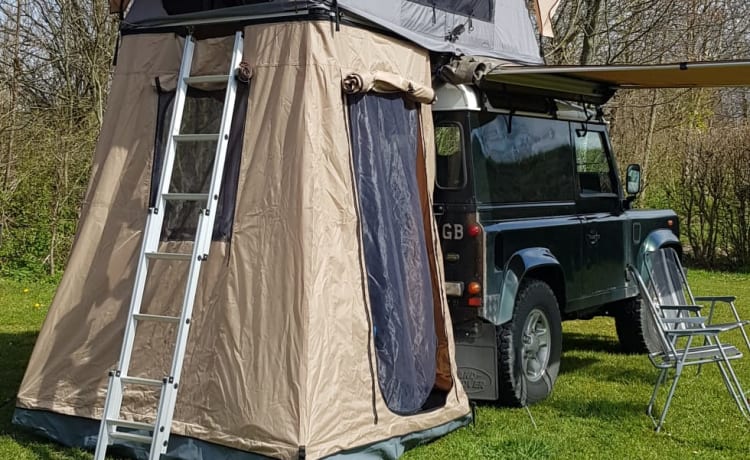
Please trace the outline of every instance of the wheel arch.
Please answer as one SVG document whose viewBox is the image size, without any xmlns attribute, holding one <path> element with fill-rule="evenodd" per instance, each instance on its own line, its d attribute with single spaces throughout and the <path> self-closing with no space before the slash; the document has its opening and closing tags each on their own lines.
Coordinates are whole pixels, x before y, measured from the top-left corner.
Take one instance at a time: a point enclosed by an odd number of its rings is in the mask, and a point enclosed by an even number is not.
<svg viewBox="0 0 750 460">
<path fill-rule="evenodd" d="M 516 299 L 521 285 L 525 279 L 532 278 L 542 281 L 548 284 L 554 293 L 558 303 L 558 308 L 562 308 L 566 301 L 565 280 L 561 264 L 553 254 L 546 248 L 536 247 L 523 249 L 513 254 L 506 263 L 502 274 L 503 278 L 500 298 L 493 308 L 485 310 L 485 318 L 496 325 L 506 323 L 512 319 Z"/>
<path fill-rule="evenodd" d="M 671 230 L 665 229 L 659 229 L 651 232 L 643 241 L 639 247 L 636 259 L 635 267 L 642 276 L 646 276 L 646 255 L 660 249 L 670 247 L 675 249 L 682 259 L 683 249 L 680 240 Z"/>
</svg>

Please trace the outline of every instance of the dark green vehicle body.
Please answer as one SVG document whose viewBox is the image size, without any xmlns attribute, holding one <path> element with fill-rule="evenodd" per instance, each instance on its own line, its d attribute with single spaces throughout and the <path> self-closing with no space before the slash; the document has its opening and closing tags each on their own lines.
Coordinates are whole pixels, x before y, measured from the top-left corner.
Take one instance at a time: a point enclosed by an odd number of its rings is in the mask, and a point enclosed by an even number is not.
<svg viewBox="0 0 750 460">
<path fill-rule="evenodd" d="M 459 373 L 471 398 L 492 400 L 501 399 L 502 385 L 496 381 L 499 341 L 496 328 L 512 320 L 521 284 L 530 279 L 542 281 L 554 291 L 561 319 L 583 319 L 601 315 L 614 315 L 637 296 L 637 286 L 626 277 L 626 265 L 642 266 L 645 251 L 664 246 L 680 247 L 677 215 L 669 210 L 632 210 L 622 188 L 605 123 L 586 109 L 557 101 L 545 101 L 546 111 L 514 110 L 490 102 L 493 98 L 472 87 L 443 89 L 447 103 L 434 109 L 434 121 L 438 143 L 437 178 L 433 204 L 441 237 L 447 290 L 457 345 Z M 453 139 L 452 149 L 461 144 L 460 161 L 453 152 L 440 152 L 446 148 L 440 137 Z M 470 283 L 479 283 L 481 293 L 469 294 Z M 467 107 L 451 109 L 462 97 Z"/>
</svg>

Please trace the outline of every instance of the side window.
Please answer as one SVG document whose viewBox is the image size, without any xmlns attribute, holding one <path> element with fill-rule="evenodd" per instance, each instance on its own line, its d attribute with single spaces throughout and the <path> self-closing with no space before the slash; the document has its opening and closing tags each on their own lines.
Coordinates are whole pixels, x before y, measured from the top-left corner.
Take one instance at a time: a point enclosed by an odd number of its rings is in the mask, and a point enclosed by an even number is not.
<svg viewBox="0 0 750 460">
<path fill-rule="evenodd" d="M 577 129 L 574 133 L 574 139 L 576 155 L 576 167 L 581 195 L 606 193 L 611 194 L 616 193 L 612 180 L 612 174 L 606 151 L 604 134 L 600 132 L 588 131 Z"/>
<path fill-rule="evenodd" d="M 476 199 L 483 203 L 512 203 L 565 201 L 574 199 L 574 187 L 570 179 L 573 169 L 572 150 L 570 144 L 569 123 L 564 121 L 489 113 L 481 113 L 480 126 L 472 130 L 473 172 Z"/>
<path fill-rule="evenodd" d="M 463 140 L 461 130 L 461 126 L 457 124 L 444 124 L 435 127 L 436 154 L 436 182 L 438 187 L 445 189 L 458 189 L 463 188 L 466 182 L 466 176 L 464 163 Z"/>
<path fill-rule="evenodd" d="M 227 240 L 231 237 L 238 177 L 247 107 L 248 85 L 239 84 L 224 169 L 222 185 L 213 232 L 213 240 Z M 174 166 L 169 190 L 187 193 L 208 193 L 216 146 L 215 141 L 177 143 Z M 225 90 L 205 91 L 189 88 L 185 104 L 181 132 L 187 134 L 209 134 L 219 132 L 225 94 Z M 198 222 L 198 214 L 203 203 L 192 201 L 169 201 L 167 205 L 161 239 L 170 241 L 193 240 Z M 169 128 L 175 92 L 160 92 L 149 207 L 155 206 L 162 166 L 169 133 Z"/>
</svg>

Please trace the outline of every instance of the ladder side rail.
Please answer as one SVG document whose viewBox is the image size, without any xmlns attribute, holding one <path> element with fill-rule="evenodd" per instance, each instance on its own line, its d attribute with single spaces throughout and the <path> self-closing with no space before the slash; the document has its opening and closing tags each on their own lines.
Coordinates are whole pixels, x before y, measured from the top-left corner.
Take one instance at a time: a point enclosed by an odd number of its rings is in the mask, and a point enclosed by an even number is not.
<svg viewBox="0 0 750 460">
<path fill-rule="evenodd" d="M 133 290 L 118 364 L 117 374 L 110 374 L 107 393 L 95 452 L 95 460 L 104 460 L 107 448 L 110 442 L 108 419 L 114 419 L 119 418 L 121 408 L 123 393 L 122 383 L 119 377 L 128 375 L 129 368 L 135 339 L 136 323 L 135 315 L 140 312 L 145 285 L 148 273 L 148 261 L 146 257 L 146 253 L 157 249 L 163 221 L 164 213 L 156 211 L 148 214 L 144 231 Z M 171 180 L 171 169 L 174 162 L 175 146 L 172 138 L 175 132 L 179 133 L 187 88 L 181 77 L 177 89 L 170 124 L 170 132 L 161 175 L 161 180 L 157 197 L 157 209 L 164 208 L 163 190 L 168 190 L 169 184 L 164 186 L 165 180 Z M 180 70 L 180 77 L 189 75 L 191 69 L 194 46 L 191 36 L 187 36 L 185 42 Z"/>
<path fill-rule="evenodd" d="M 140 312 L 143 293 L 148 273 L 148 263 L 146 259 L 145 252 L 148 245 L 148 236 L 154 223 L 149 213 L 147 220 L 136 272 L 136 278 L 132 295 L 121 348 L 120 359 L 117 365 L 117 370 L 110 370 L 107 389 L 95 454 L 95 460 L 104 460 L 107 447 L 110 441 L 108 420 L 119 418 L 123 395 L 123 383 L 119 377 L 128 375 L 130 361 L 134 344 L 136 327 L 135 315 Z"/>
<path fill-rule="evenodd" d="M 182 126 L 184 107 L 187 96 L 188 86 L 186 80 L 190 75 L 195 44 L 192 34 L 185 37 L 183 55 L 176 90 L 165 153 L 155 206 L 154 218 L 158 224 L 157 234 L 152 246 L 148 247 L 146 251 L 157 251 L 159 238 L 165 214 L 167 201 L 163 196 L 169 192 L 176 153 L 177 143 L 175 138 L 180 135 Z"/>
<path fill-rule="evenodd" d="M 212 238 L 213 228 L 218 208 L 219 196 L 221 189 L 231 127 L 234 114 L 238 82 L 235 73 L 242 62 L 244 33 L 240 31 L 235 34 L 235 39 L 227 83 L 227 88 L 219 135 L 219 142 L 217 143 L 211 181 L 208 194 L 209 198 L 207 207 L 209 219 L 203 219 L 200 223 L 204 225 L 206 230 L 199 233 L 195 240 L 200 240 L 199 254 L 208 254 Z"/>
<path fill-rule="evenodd" d="M 193 308 L 202 264 L 209 252 L 217 209 L 219 192 L 221 188 L 229 136 L 233 115 L 237 89 L 237 82 L 234 72 L 239 66 L 242 59 L 243 49 L 243 32 L 236 32 L 222 117 L 209 190 L 209 197 L 205 210 L 200 215 L 193 249 L 193 253 L 176 340 L 171 370 L 170 380 L 164 385 L 157 414 L 156 428 L 149 459 L 158 460 L 160 455 L 166 452 L 168 444 L 187 343 Z"/>
<path fill-rule="evenodd" d="M 133 317 L 140 312 L 148 271 L 147 253 L 157 251 L 165 213 L 164 208 L 166 202 L 162 195 L 168 190 L 176 151 L 176 147 L 172 138 L 181 129 L 183 110 L 188 86 L 180 82 L 177 87 L 170 125 L 170 134 L 167 145 L 158 192 L 156 208 L 148 214 L 143 241 L 143 247 L 139 256 L 139 262 L 127 322 L 119 364 L 120 375 L 128 375 L 131 358 L 137 320 Z M 191 67 L 194 48 L 194 43 L 191 36 L 186 37 L 180 72 L 180 77 L 189 75 Z"/>
<path fill-rule="evenodd" d="M 155 209 L 149 213 L 144 234 L 143 248 L 140 254 L 139 269 L 136 278 L 128 319 L 128 325 L 123 345 L 130 344 L 130 349 L 126 350 L 124 345 L 120 360 L 120 370 L 123 375 L 127 375 L 132 353 L 132 345 L 134 341 L 136 320 L 133 315 L 139 314 L 148 271 L 148 263 L 146 259 L 146 253 L 157 251 L 165 213 L 164 210 L 166 201 L 163 196 L 169 189 L 176 151 L 176 146 L 172 136 L 179 134 L 182 123 L 182 118 L 187 90 L 187 86 L 183 81 L 185 76 L 189 75 L 191 67 L 194 48 L 194 43 L 190 35 L 185 40 L 181 66 L 179 74 L 180 76 L 176 92 L 170 123 L 170 128 L 160 180 Z"/>
<path fill-rule="evenodd" d="M 111 418 L 115 401 L 122 401 L 122 387 L 121 382 L 117 381 L 112 373 L 110 372 L 104 408 L 102 412 L 102 419 L 100 423 L 99 431 L 94 458 L 96 460 L 105 460 L 107 448 L 110 442 L 109 433 L 109 426 L 106 420 Z"/>
</svg>

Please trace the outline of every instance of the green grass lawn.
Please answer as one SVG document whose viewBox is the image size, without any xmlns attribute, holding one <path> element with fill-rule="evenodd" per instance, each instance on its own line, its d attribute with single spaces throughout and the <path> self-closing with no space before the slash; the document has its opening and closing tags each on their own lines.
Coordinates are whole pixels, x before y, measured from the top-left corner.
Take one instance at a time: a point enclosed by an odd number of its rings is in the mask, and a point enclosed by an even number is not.
<svg viewBox="0 0 750 460">
<path fill-rule="evenodd" d="M 646 357 L 619 354 L 612 321 L 606 317 L 593 320 L 565 323 L 561 371 L 551 398 L 526 410 L 496 408 L 484 405 L 478 407 L 476 423 L 437 441 L 407 453 L 405 459 L 639 459 L 700 458 L 731 459 L 750 458 L 750 423 L 744 422 L 729 397 L 715 366 L 705 367 L 701 375 L 696 377 L 693 369 L 687 370 L 681 381 L 664 429 L 661 433 L 654 433 L 645 409 L 656 373 Z M 0 279 L 0 459 L 89 459 L 91 455 L 81 451 L 61 448 L 28 435 L 10 424 L 15 395 L 31 352 L 36 334 L 43 320 L 54 291 L 54 285 L 49 283 L 22 283 Z M 711 273 L 691 269 L 690 280 L 695 294 L 735 294 L 743 317 L 750 318 L 750 275 Z M 750 389 L 750 361 L 741 359 L 734 367 Z M 739 336 L 729 334 L 729 341 L 739 344 Z"/>
</svg>

